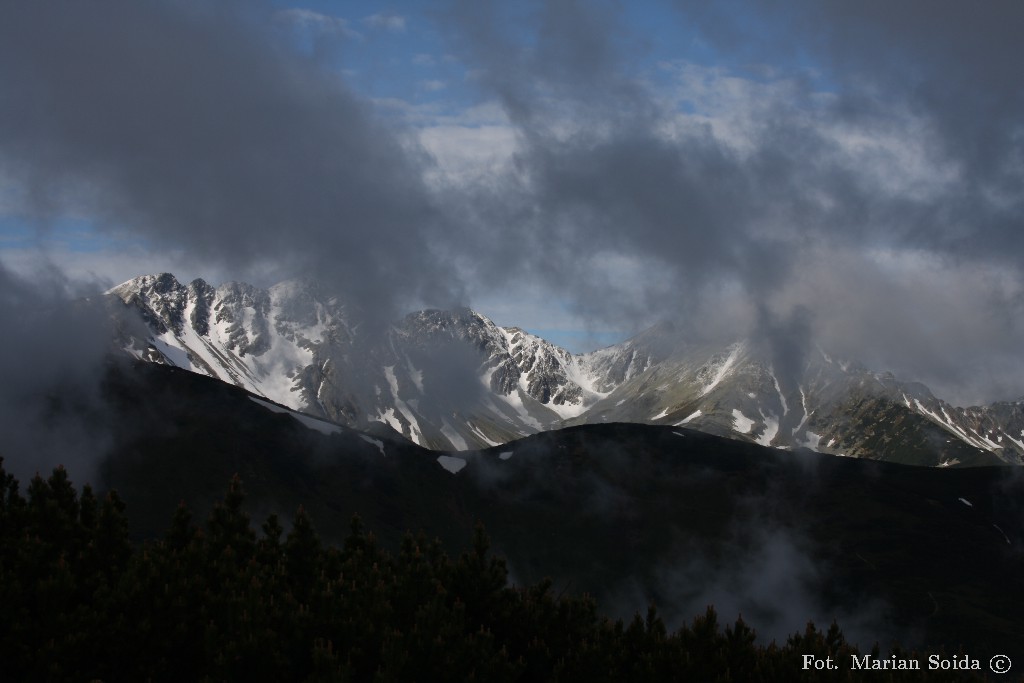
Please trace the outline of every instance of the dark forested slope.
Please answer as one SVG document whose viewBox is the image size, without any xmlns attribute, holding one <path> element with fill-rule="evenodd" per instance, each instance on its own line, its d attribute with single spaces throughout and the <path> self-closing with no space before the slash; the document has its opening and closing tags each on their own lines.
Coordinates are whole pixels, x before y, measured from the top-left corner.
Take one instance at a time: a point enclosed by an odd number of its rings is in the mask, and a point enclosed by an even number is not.
<svg viewBox="0 0 1024 683">
<path fill-rule="evenodd" d="M 288 530 L 300 504 L 315 522 L 326 544 L 345 540 L 353 514 L 360 514 L 383 547 L 398 552 L 405 530 L 422 531 L 449 552 L 459 552 L 478 520 L 484 523 L 496 551 L 506 557 L 512 583 L 523 587 L 550 576 L 555 593 L 594 595 L 601 612 L 627 618 L 653 601 L 670 628 L 681 626 L 712 603 L 727 621 L 740 614 L 759 631 L 760 642 L 783 639 L 811 619 L 824 625 L 838 617 L 848 638 L 864 648 L 895 641 L 932 651 L 941 647 L 981 654 L 1021 647 L 1024 617 L 1024 477 L 1013 467 L 952 469 L 919 468 L 767 448 L 678 428 L 617 424 L 583 426 L 538 435 L 488 450 L 440 456 L 385 432 L 368 435 L 275 412 L 235 387 L 174 368 L 142 364 L 111 370 L 102 416 L 115 436 L 111 455 L 98 466 L 96 489 L 117 489 L 128 506 L 131 538 L 136 542 L 163 536 L 169 513 L 181 501 L 204 517 L 221 496 L 225 482 L 238 473 L 248 493 L 244 509 L 259 522 L 274 513 Z"/>
</svg>

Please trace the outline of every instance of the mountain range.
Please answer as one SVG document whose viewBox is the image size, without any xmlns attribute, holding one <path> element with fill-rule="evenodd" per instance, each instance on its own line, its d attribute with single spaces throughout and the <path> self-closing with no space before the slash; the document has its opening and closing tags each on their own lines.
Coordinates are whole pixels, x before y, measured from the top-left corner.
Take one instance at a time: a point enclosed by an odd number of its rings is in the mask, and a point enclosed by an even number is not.
<svg viewBox="0 0 1024 683">
<path fill-rule="evenodd" d="M 603 613 L 626 618 L 652 602 L 673 628 L 712 605 L 728 620 L 742 613 L 765 643 L 786 638 L 812 619 L 822 628 L 835 618 L 848 639 L 868 650 L 875 642 L 986 658 L 1000 652 L 1019 662 L 1024 528 L 1022 468 L 1004 465 L 1019 461 L 1020 405 L 1002 404 L 961 410 L 943 403 L 925 388 L 839 360 L 814 347 L 792 364 L 755 339 L 715 347 L 688 342 L 672 325 L 660 324 L 617 346 L 575 355 L 518 329 L 500 327 L 470 310 L 416 312 L 382 330 L 368 330 L 313 282 L 287 282 L 265 290 L 236 282 L 215 287 L 158 274 L 124 283 L 96 302 L 111 315 L 117 352 L 106 358 L 98 389 L 86 395 L 57 385 L 43 396 L 47 425 L 76 425 L 67 431 L 95 442 L 90 451 L 54 454 L 99 491 L 117 490 L 130 511 L 130 536 L 139 542 L 162 536 L 179 501 L 201 516 L 215 508 L 227 481 L 237 474 L 245 486 L 247 512 L 257 523 L 273 513 L 287 528 L 301 505 L 328 544 L 341 542 L 356 513 L 386 548 L 400 549 L 406 530 L 421 530 L 455 553 L 481 522 L 510 569 L 509 582 L 523 586 L 551 577 L 554 594 L 592 594 Z M 37 454 L 30 450 L 13 458 L 27 472 Z M 821 457 L 814 448 L 857 457 Z"/>
<path fill-rule="evenodd" d="M 742 339 L 721 347 L 689 341 L 669 323 L 657 325 L 622 343 L 577 355 L 516 327 L 500 327 L 474 310 L 425 310 L 409 314 L 379 334 L 370 334 L 352 320 L 344 304 L 313 281 L 291 280 L 263 289 L 237 281 L 214 287 L 199 278 L 186 285 L 165 273 L 134 278 L 106 292 L 119 349 L 135 358 L 181 368 L 229 382 L 276 403 L 317 418 L 363 430 L 387 426 L 418 445 L 434 450 L 459 451 L 497 446 L 522 437 L 572 425 L 612 422 L 683 426 L 711 434 L 783 449 L 809 449 L 829 454 L 938 467 L 1024 463 L 1024 400 L 958 408 L 934 396 L 927 387 L 833 357 L 825 350 L 811 345 L 796 362 L 781 361 L 764 340 Z"/>
</svg>

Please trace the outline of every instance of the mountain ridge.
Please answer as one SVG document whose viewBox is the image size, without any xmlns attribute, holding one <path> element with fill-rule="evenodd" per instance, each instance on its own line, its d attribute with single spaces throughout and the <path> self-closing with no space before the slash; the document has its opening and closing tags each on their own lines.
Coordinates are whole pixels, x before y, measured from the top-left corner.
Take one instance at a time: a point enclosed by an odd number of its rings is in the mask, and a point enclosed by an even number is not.
<svg viewBox="0 0 1024 683">
<path fill-rule="evenodd" d="M 168 273 L 137 277 L 107 291 L 117 325 L 118 347 L 136 358 L 180 367 L 228 381 L 290 408 L 361 429 L 381 422 L 418 444 L 437 450 L 470 450 L 489 447 L 560 426 L 598 422 L 629 422 L 686 426 L 714 434 L 781 448 L 807 447 L 827 453 L 936 466 L 1024 462 L 1024 401 L 958 408 L 935 397 L 926 386 L 831 358 L 822 348 L 811 349 L 795 376 L 781 375 L 760 345 L 744 339 L 724 348 L 683 341 L 671 324 L 656 325 L 619 344 L 576 355 L 520 328 L 499 326 L 471 309 L 416 311 L 388 328 L 381 339 L 364 338 L 347 317 L 345 306 L 312 281 L 291 280 L 263 289 L 235 281 L 213 287 L 200 278 L 184 285 Z"/>
</svg>

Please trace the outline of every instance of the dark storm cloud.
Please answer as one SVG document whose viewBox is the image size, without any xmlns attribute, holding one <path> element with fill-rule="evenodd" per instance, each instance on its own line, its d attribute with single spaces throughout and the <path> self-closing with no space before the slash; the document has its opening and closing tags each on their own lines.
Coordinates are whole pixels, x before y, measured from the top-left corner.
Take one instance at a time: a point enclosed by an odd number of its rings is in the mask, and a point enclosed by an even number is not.
<svg viewBox="0 0 1024 683">
<path fill-rule="evenodd" d="M 952 251 L 960 255 L 1007 259 L 1019 266 L 1024 262 L 1024 234 L 1021 230 L 1024 171 L 1024 92 L 1020 85 L 1019 65 L 1024 49 L 1019 37 L 1024 29 L 1024 6 L 1011 0 L 999 0 L 975 6 L 953 1 L 912 0 L 905 2 L 834 0 L 822 2 L 800 0 L 796 2 L 740 3 L 677 2 L 687 20 L 697 22 L 724 50 L 765 62 L 809 58 L 837 88 L 839 99 L 832 115 L 855 123 L 904 106 L 921 118 L 921 124 L 935 131 L 936 154 L 959 167 L 958 189 L 930 207 L 910 204 L 877 207 L 899 219 L 902 236 L 913 244 Z"/>
<path fill-rule="evenodd" d="M 894 10 L 881 3 L 681 3 L 680 22 L 697 22 L 708 40 L 739 70 L 750 92 L 732 104 L 748 110 L 738 141 L 698 121 L 672 130 L 680 111 L 637 78 L 642 46 L 611 4 L 559 0 L 533 4 L 513 21 L 500 3 L 455 3 L 453 40 L 466 62 L 480 68 L 480 86 L 502 104 L 521 142 L 501 190 L 473 205 L 479 216 L 509 227 L 480 246 L 481 259 L 492 246 L 493 273 L 520 271 L 570 293 L 577 311 L 617 323 L 631 314 L 678 315 L 693 328 L 762 338 L 783 371 L 798 369 L 814 335 L 841 342 L 841 350 L 933 383 L 945 379 L 946 396 L 967 402 L 986 394 L 976 368 L 964 368 L 964 354 L 998 359 L 997 375 L 1012 377 L 1010 397 L 1021 394 L 1024 367 L 1003 352 L 1021 340 L 1021 328 L 1011 321 L 1022 306 L 1020 292 L 980 280 L 979 272 L 998 264 L 1018 287 L 1023 264 L 1024 106 L 1014 70 L 1022 51 L 1018 38 L 1022 6 L 1000 3 L 980 7 L 910 2 Z M 870 281 L 892 256 L 912 261 L 921 250 L 949 274 L 933 282 L 944 291 L 945 311 L 934 308 L 931 295 L 887 294 Z M 746 304 L 731 325 L 714 326 L 718 293 L 733 283 Z M 931 274 L 919 261 L 917 271 L 882 274 L 890 285 L 914 292 Z M 934 332 L 955 329 L 965 315 L 975 318 L 988 308 L 980 323 L 948 340 Z M 602 257 L 634 259 L 632 271 L 620 277 Z M 847 301 L 877 293 L 855 319 Z M 822 300 L 821 289 L 839 289 L 839 301 Z M 639 288 L 624 286 L 623 278 L 646 279 Z M 725 92 L 733 85 L 720 78 L 710 85 Z M 808 62 L 824 74 L 808 77 Z M 821 264 L 843 260 L 836 272 Z"/>
<path fill-rule="evenodd" d="M 71 283 L 57 269 L 40 270 L 31 281 L 19 278 L 0 265 L 0 327 L 3 331 L 0 352 L 0 431 L 3 437 L 4 468 L 18 477 L 23 485 L 36 473 L 46 477 L 54 466 L 64 465 L 77 480 L 89 480 L 95 475 L 94 466 L 109 444 L 109 435 L 95 418 L 104 405 L 99 390 L 106 354 L 110 351 L 109 331 L 87 302 L 68 300 L 95 292 Z"/>
<path fill-rule="evenodd" d="M 481 254 L 520 254 L 521 260 L 495 258 L 497 267 L 511 271 L 525 267 L 534 276 L 556 284 L 593 283 L 595 298 L 614 297 L 615 284 L 604 281 L 592 258 L 600 253 L 651 256 L 681 267 L 665 271 L 670 279 L 685 276 L 694 281 L 718 268 L 736 266 L 737 258 L 726 245 L 730 235 L 714 228 L 746 221 L 753 207 L 727 200 L 745 181 L 744 175 L 723 149 L 708 139 L 690 140 L 685 154 L 656 135 L 660 112 L 650 96 L 630 78 L 626 46 L 615 43 L 614 15 L 597 5 L 555 1 L 537 6 L 526 22 L 510 30 L 498 11 L 500 3 L 456 3 L 450 16 L 455 44 L 465 52 L 467 62 L 482 68 L 480 82 L 498 97 L 522 142 L 513 173 L 492 197 L 479 198 L 473 209 L 510 227 L 501 235 L 487 235 L 491 249 L 481 243 Z M 585 296 L 587 286 L 573 286 L 576 304 L 591 314 L 617 315 Z"/>
<path fill-rule="evenodd" d="M 828 219 L 805 190 L 828 194 L 841 186 L 855 193 L 847 170 L 833 162 L 831 144 L 815 132 L 787 122 L 788 104 L 769 105 L 755 151 L 743 157 L 702 126 L 671 137 L 663 131 L 671 115 L 650 90 L 638 85 L 634 66 L 636 41 L 621 31 L 612 7 L 560 0 L 539 5 L 527 24 L 502 33 L 496 5 L 475 2 L 458 4 L 452 16 L 459 26 L 456 36 L 470 63 L 482 66 L 481 83 L 498 97 L 522 140 L 513 174 L 483 209 L 489 217 L 507 210 L 502 222 L 513 227 L 495 240 L 498 268 L 522 267 L 502 255 L 521 253 L 531 275 L 573 292 L 576 309 L 591 317 L 619 322 L 627 315 L 676 315 L 692 320 L 703 313 L 704 295 L 730 281 L 739 281 L 748 299 L 763 300 L 785 283 L 794 261 L 793 233 L 815 239 L 814 228 Z M 633 272 L 609 276 L 601 257 L 634 259 Z M 759 316 L 748 324 L 767 336 L 779 326 L 771 320 L 772 311 L 762 304 Z M 637 269 L 657 273 L 644 287 L 623 287 L 623 277 L 636 277 Z M 516 42 L 512 36 L 516 31 L 528 33 L 529 39 Z M 791 231 L 781 238 L 776 233 L 780 225 Z M 837 229 L 856 223 L 850 216 Z"/>
<path fill-rule="evenodd" d="M 444 307 L 463 302 L 463 292 L 501 291 L 527 280 L 597 326 L 631 326 L 674 315 L 692 333 L 728 338 L 747 333 L 765 339 L 781 374 L 799 366 L 812 338 L 844 344 L 843 352 L 928 382 L 977 383 L 960 396 L 996 398 L 977 382 L 996 375 L 1013 397 L 1024 384 L 1024 366 L 1011 351 L 1021 341 L 1024 159 L 1024 93 L 1015 80 L 1022 12 L 1019 3 L 960 4 L 923 2 L 678 3 L 680 26 L 695 25 L 729 63 L 698 93 L 692 80 L 650 83 L 645 38 L 631 32 L 615 4 L 556 0 L 519 4 L 456 1 L 435 18 L 486 99 L 498 101 L 514 133 L 517 148 L 505 172 L 484 182 L 438 186 L 429 181 L 432 164 L 408 131 L 398 130 L 339 80 L 337 60 L 345 53 L 322 42 L 349 40 L 344 31 L 318 34 L 310 57 L 290 48 L 289 24 L 264 4 L 168 2 L 55 3 L 5 3 L 0 13 L 0 172 L 20 182 L 21 206 L 41 223 L 69 210 L 241 275 L 267 262 L 324 280 L 384 322 L 411 300 Z M 734 96 L 707 118 L 685 117 L 680 101 Z M 917 250 L 927 254 L 907 275 L 877 259 Z M 999 362 L 994 370 L 963 369 L 964 348 Z M 986 281 L 992 264 L 1006 269 L 1007 287 Z M 942 288 L 941 307 L 922 283 Z M 931 261 L 950 273 L 930 280 Z"/>
<path fill-rule="evenodd" d="M 839 93 L 831 115 L 854 126 L 884 117 L 888 111 L 907 110 L 928 131 L 934 159 L 956 170 L 956 179 L 942 192 L 917 201 L 913 197 L 871 198 L 867 218 L 882 231 L 868 236 L 878 242 L 931 253 L 933 268 L 970 273 L 972 279 L 998 265 L 1012 272 L 1018 286 L 1024 268 L 1024 88 L 1020 88 L 1019 64 L 1023 56 L 1024 4 L 1001 0 L 976 6 L 950 1 L 760 3 L 748 9 L 747 20 L 741 25 L 734 10 L 716 2 L 713 12 L 691 12 L 690 17 L 703 20 L 710 34 L 724 38 L 723 48 L 741 51 L 753 59 L 777 59 L 800 49 L 820 66 Z M 1024 304 L 1019 290 L 1008 293 L 999 283 L 967 289 L 961 279 L 934 278 L 931 286 L 941 293 L 893 291 L 875 301 L 882 317 L 899 318 L 880 334 L 900 368 L 969 403 L 994 398 L 1019 398 L 1024 393 L 1024 371 L 1018 358 L 1024 331 L 1017 322 Z M 879 329 L 868 325 L 869 335 L 854 335 L 855 343 L 878 355 Z M 835 213 L 849 213 L 857 202 L 840 190 Z M 754 33 L 742 29 L 760 23 L 750 21 L 750 9 L 770 28 Z M 945 300 L 946 310 L 937 310 L 932 298 Z"/>
<path fill-rule="evenodd" d="M 124 229 L 158 247 L 182 247 L 195 257 L 238 271 L 268 259 L 335 285 L 366 309 L 390 317 L 403 299 L 419 297 L 447 305 L 457 298 L 458 285 L 446 274 L 431 246 L 442 224 L 422 184 L 421 158 L 408 150 L 400 135 L 375 121 L 372 110 L 344 86 L 328 66 L 287 49 L 281 22 L 263 4 L 117 1 L 97 3 L 44 2 L 4 3 L 0 23 L 0 160 L 10 176 L 18 179 L 32 200 L 20 208 L 40 220 L 69 210 L 86 214 L 106 230 Z"/>
</svg>

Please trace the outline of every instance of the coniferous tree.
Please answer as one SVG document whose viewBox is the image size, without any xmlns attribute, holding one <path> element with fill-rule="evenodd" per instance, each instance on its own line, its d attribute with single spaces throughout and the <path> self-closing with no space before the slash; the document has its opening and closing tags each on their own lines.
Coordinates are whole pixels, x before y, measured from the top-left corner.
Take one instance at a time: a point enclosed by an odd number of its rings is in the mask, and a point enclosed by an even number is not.
<svg viewBox="0 0 1024 683">
<path fill-rule="evenodd" d="M 287 537 L 285 545 L 286 567 L 290 588 L 301 603 L 307 603 L 318 569 L 320 550 L 320 541 L 304 508 L 299 506 L 294 518 L 292 528 Z"/>
<path fill-rule="evenodd" d="M 232 479 L 223 500 L 215 504 L 206 525 L 208 536 L 207 546 L 212 560 L 216 561 L 227 549 L 231 550 L 230 557 L 241 566 L 248 561 L 255 549 L 255 535 L 251 528 L 250 519 L 243 509 L 244 495 L 241 479 L 236 473 Z"/>
</svg>

